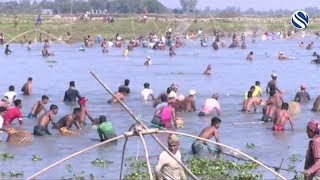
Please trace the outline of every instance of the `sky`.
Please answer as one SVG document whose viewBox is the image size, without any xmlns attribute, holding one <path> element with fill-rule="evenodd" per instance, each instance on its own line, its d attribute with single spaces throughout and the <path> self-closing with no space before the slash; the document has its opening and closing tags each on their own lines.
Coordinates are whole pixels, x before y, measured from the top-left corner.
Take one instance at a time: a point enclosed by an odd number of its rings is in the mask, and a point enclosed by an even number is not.
<svg viewBox="0 0 320 180">
<path fill-rule="evenodd" d="M 296 10 L 303 9 L 307 7 L 316 7 L 320 8 L 320 0 L 198 0 L 198 3 L 197 8 L 199 8 L 203 9 L 207 6 L 210 6 L 211 9 L 223 9 L 228 6 L 233 6 L 240 7 L 241 10 L 245 10 L 249 8 L 253 8 L 257 10 L 284 9 L 292 10 Z M 158 0 L 166 6 L 170 8 L 180 8 L 180 0 Z"/>
</svg>

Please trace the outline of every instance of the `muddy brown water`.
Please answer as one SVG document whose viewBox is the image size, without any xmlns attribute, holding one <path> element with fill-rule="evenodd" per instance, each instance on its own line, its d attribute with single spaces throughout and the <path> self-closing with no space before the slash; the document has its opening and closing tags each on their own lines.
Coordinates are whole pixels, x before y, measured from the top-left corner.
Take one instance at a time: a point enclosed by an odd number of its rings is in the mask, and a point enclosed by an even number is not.
<svg viewBox="0 0 320 180">
<path fill-rule="evenodd" d="M 187 95 L 189 90 L 194 88 L 197 92 L 196 105 L 199 110 L 203 102 L 214 93 L 220 93 L 219 101 L 223 111 L 222 124 L 220 131 L 221 141 L 250 155 L 269 165 L 278 166 L 284 157 L 283 167 L 287 168 L 290 163 L 288 159 L 294 153 L 302 161 L 296 163 L 296 169 L 303 171 L 304 159 L 308 141 L 305 131 L 306 122 L 312 118 L 318 118 L 319 114 L 310 111 L 313 101 L 319 93 L 319 66 L 310 63 L 313 51 L 319 51 L 319 40 L 310 38 L 305 40 L 305 44 L 314 40 L 316 47 L 310 51 L 298 48 L 300 40 L 281 40 L 259 41 L 254 44 L 248 42 L 246 50 L 225 48 L 214 52 L 211 47 L 201 48 L 199 42 L 187 41 L 186 47 L 176 50 L 177 56 L 170 58 L 167 51 L 163 52 L 149 49 L 137 48 L 127 58 L 121 57 L 122 49 L 110 48 L 108 54 L 102 54 L 100 47 L 96 46 L 83 52 L 78 51 L 79 45 L 71 45 L 51 44 L 50 51 L 54 52 L 56 56 L 44 59 L 40 56 L 41 50 L 41 44 L 34 44 L 31 51 L 27 52 L 27 47 L 16 44 L 10 45 L 14 53 L 8 56 L 3 54 L 4 48 L 0 48 L 1 81 L 0 86 L 2 95 L 10 84 L 14 85 L 19 98 L 23 101 L 22 113 L 27 116 L 32 106 L 44 93 L 50 97 L 50 103 L 58 104 L 59 110 L 56 119 L 72 112 L 73 107 L 65 105 L 62 100 L 65 91 L 68 87 L 69 81 L 74 80 L 77 88 L 82 96 L 86 96 L 89 100 L 87 105 L 93 117 L 105 114 L 112 123 L 117 134 L 121 134 L 129 128 L 133 121 L 126 111 L 118 104 L 110 105 L 106 103 L 110 96 L 96 80 L 89 73 L 92 69 L 115 92 L 124 79 L 130 79 L 131 94 L 127 98 L 125 102 L 136 114 L 140 114 L 144 120 L 150 121 L 154 110 L 151 102 L 144 102 L 140 100 L 140 92 L 143 88 L 143 83 L 149 82 L 156 96 L 161 93 L 173 82 L 180 84 L 178 94 Z M 244 114 L 240 112 L 243 96 L 246 90 L 257 80 L 261 81 L 263 91 L 272 72 L 278 73 L 278 86 L 285 91 L 285 101 L 291 101 L 298 90 L 301 83 L 306 84 L 312 99 L 310 103 L 303 105 L 301 114 L 294 120 L 296 128 L 294 132 L 288 131 L 281 135 L 275 134 L 270 130 L 271 124 L 261 124 L 231 125 L 236 122 L 257 121 L 261 116 L 261 106 L 256 114 Z M 0 147 L 0 153 L 12 153 L 16 155 L 14 160 L 1 161 L 1 172 L 6 173 L 11 170 L 23 171 L 25 178 L 53 163 L 79 150 L 95 144 L 98 137 L 96 130 L 87 126 L 79 137 L 62 137 L 54 130 L 49 129 L 54 135 L 45 137 L 35 137 L 32 144 L 24 146 L 11 146 L 1 142 Z M 123 140 L 116 144 L 100 147 L 72 159 L 40 176 L 41 179 L 58 179 L 62 177 L 68 178 L 83 171 L 83 175 L 88 178 L 90 173 L 99 179 L 118 179 Z M 185 127 L 176 131 L 198 135 L 203 128 L 209 125 L 211 117 L 198 117 L 196 113 L 183 113 Z M 129 142 L 125 157 L 138 156 L 143 156 L 144 152 L 138 138 L 132 138 Z M 20 88 L 29 76 L 33 76 L 33 96 L 21 96 Z M 150 151 L 151 161 L 154 164 L 161 150 L 150 137 L 146 139 Z M 94 167 L 90 162 L 98 158 L 115 162 L 107 168 Z M 186 138 L 181 138 L 181 151 L 188 153 L 193 140 Z M 287 55 L 296 57 L 296 59 L 279 62 L 276 57 L 279 51 L 284 51 Z M 26 131 L 32 132 L 37 119 L 24 119 Z M 213 73 L 210 77 L 201 74 L 209 63 L 213 66 Z M 244 59 L 250 51 L 254 51 L 255 60 L 251 63 Z M 154 64 L 149 67 L 143 66 L 146 56 L 151 56 Z M 32 162 L 32 154 L 38 155 L 44 159 L 39 162 Z M 254 143 L 256 148 L 252 150 L 246 148 L 246 143 Z M 65 168 L 65 164 L 71 164 L 71 173 Z M 282 172 L 288 178 L 292 178 L 293 174 Z M 266 172 L 264 178 L 275 178 Z M 6 134 L 1 133 L 2 140 L 6 140 Z M 165 143 L 165 136 L 158 136 Z M 265 99 L 267 94 L 263 93 Z"/>
</svg>

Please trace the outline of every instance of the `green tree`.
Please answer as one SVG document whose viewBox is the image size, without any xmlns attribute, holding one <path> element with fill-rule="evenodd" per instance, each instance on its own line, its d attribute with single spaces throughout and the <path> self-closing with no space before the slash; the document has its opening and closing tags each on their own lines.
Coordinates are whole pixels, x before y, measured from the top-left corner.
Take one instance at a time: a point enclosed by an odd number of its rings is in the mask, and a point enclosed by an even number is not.
<svg viewBox="0 0 320 180">
<path fill-rule="evenodd" d="M 180 4 L 184 12 L 191 13 L 189 12 L 194 12 L 196 8 L 196 6 L 198 2 L 198 0 L 180 0 Z"/>
</svg>

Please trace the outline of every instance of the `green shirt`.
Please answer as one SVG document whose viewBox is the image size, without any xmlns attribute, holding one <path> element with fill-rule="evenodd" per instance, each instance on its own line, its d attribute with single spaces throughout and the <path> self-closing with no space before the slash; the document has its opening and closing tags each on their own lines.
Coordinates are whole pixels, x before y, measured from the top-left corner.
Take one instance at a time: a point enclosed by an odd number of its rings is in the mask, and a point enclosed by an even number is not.
<svg viewBox="0 0 320 180">
<path fill-rule="evenodd" d="M 109 122 L 104 122 L 100 124 L 97 130 L 98 133 L 100 138 L 103 136 L 104 136 L 104 139 L 109 139 L 107 138 L 111 137 L 115 135 L 114 129 L 113 131 L 112 124 Z"/>
</svg>

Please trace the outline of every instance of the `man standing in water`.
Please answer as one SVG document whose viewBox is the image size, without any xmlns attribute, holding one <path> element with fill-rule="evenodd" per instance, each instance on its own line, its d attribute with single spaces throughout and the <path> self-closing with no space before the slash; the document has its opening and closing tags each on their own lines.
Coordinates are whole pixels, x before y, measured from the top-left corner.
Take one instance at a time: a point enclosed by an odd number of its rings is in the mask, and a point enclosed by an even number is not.
<svg viewBox="0 0 320 180">
<path fill-rule="evenodd" d="M 91 120 L 92 123 L 94 121 L 92 117 L 89 114 L 88 110 L 86 106 L 86 101 L 88 100 L 84 97 L 82 97 L 78 102 L 78 103 L 80 106 L 80 111 L 81 109 L 80 116 L 80 125 L 85 125 L 86 123 L 85 124 L 86 116 Z"/>
<path fill-rule="evenodd" d="M 32 77 L 29 77 L 27 81 L 23 86 L 21 90 L 23 93 L 23 95 L 31 95 L 32 91 L 32 79 L 33 81 Z"/>
<path fill-rule="evenodd" d="M 309 138 L 311 139 L 309 143 L 308 149 L 306 154 L 305 165 L 304 167 L 305 171 L 304 170 L 305 179 L 310 180 L 316 180 L 320 179 L 320 131 L 319 126 L 320 128 L 320 122 L 316 120 L 310 120 L 307 125 L 306 132 Z"/>
<path fill-rule="evenodd" d="M 218 129 L 220 128 L 221 120 L 217 117 L 213 117 L 211 120 L 211 126 L 203 129 L 199 136 L 201 138 L 203 138 L 209 140 L 213 137 L 215 138 L 216 142 L 220 143 Z M 211 153 L 212 149 L 207 144 L 205 141 L 201 140 L 196 140 L 192 145 L 192 150 L 193 154 L 197 155 L 201 155 L 205 146 Z M 218 146 L 216 150 L 215 151 L 214 149 L 215 153 L 219 153 L 221 151 L 221 147 Z"/>
<path fill-rule="evenodd" d="M 48 102 L 49 101 L 49 97 L 45 95 L 43 95 L 41 101 L 38 101 L 33 107 L 30 114 L 29 113 L 28 118 L 35 117 L 37 117 L 42 110 L 45 111 L 46 111 L 45 106 Z"/>
<path fill-rule="evenodd" d="M 125 92 L 125 94 L 129 94 L 130 92 L 130 90 L 129 85 L 130 81 L 131 80 L 127 79 L 124 81 L 124 85 L 122 85 L 118 88 L 118 92 Z M 122 89 L 125 91 L 120 90 Z"/>
<path fill-rule="evenodd" d="M 58 112 L 58 106 L 53 104 L 50 106 L 50 110 L 46 112 L 39 118 L 38 123 L 34 128 L 34 135 L 37 136 L 42 136 L 47 135 L 45 134 L 51 135 L 51 134 L 48 129 L 48 125 L 50 122 L 54 125 L 52 126 L 56 126 L 55 122 L 54 121 L 54 117 Z"/>
<path fill-rule="evenodd" d="M 267 104 L 263 109 L 263 117 L 260 119 L 265 122 L 270 122 L 275 120 L 275 116 L 276 114 L 277 108 L 273 102 L 268 100 L 267 103 Z"/>
<path fill-rule="evenodd" d="M 111 123 L 109 122 L 107 122 L 107 120 L 106 116 L 102 115 L 99 117 L 99 121 L 100 123 L 97 130 L 101 142 L 105 141 L 114 137 L 116 137 L 116 133 L 114 131 Z"/>
<path fill-rule="evenodd" d="M 279 110 L 276 114 L 275 119 L 273 123 L 273 127 L 272 130 L 275 131 L 284 131 L 285 127 L 285 124 L 288 120 L 291 126 L 291 129 L 293 132 L 294 128 L 293 122 L 288 111 L 289 106 L 288 103 L 283 103 L 282 106 L 281 110 Z"/>
<path fill-rule="evenodd" d="M 298 91 L 294 99 L 295 102 L 308 102 L 310 100 L 310 96 L 308 92 L 306 90 L 306 86 L 302 85 L 301 85 L 300 89 L 302 90 L 299 92 Z"/>
<path fill-rule="evenodd" d="M 158 162 L 155 167 L 155 174 L 157 179 L 160 180 L 185 180 L 186 176 L 184 171 L 180 164 L 165 151 L 164 151 L 160 154 Z M 172 134 L 168 136 L 168 148 L 169 150 L 179 162 L 182 162 L 181 155 L 179 149 L 179 140 L 177 136 Z"/>
<path fill-rule="evenodd" d="M 12 52 L 9 48 L 9 44 L 7 44 L 5 50 L 5 54 L 8 55 L 12 53 Z"/>
<path fill-rule="evenodd" d="M 195 99 L 196 91 L 194 90 L 190 90 L 189 93 L 189 97 L 188 95 L 185 99 L 185 107 L 187 112 L 192 112 L 196 111 Z"/>
<path fill-rule="evenodd" d="M 75 89 L 75 82 L 73 81 L 72 80 L 69 84 L 69 88 L 65 93 L 63 101 L 66 102 L 70 102 L 68 103 L 72 102 L 74 103 L 76 102 L 76 98 L 81 99 L 81 97 L 78 91 L 78 90 Z"/>
<path fill-rule="evenodd" d="M 277 91 L 281 93 L 281 92 L 278 88 L 276 83 L 277 79 L 277 75 L 276 74 L 272 74 L 271 76 L 272 80 L 268 82 L 268 84 L 266 88 L 266 92 L 268 93 L 275 92 Z"/>
</svg>

